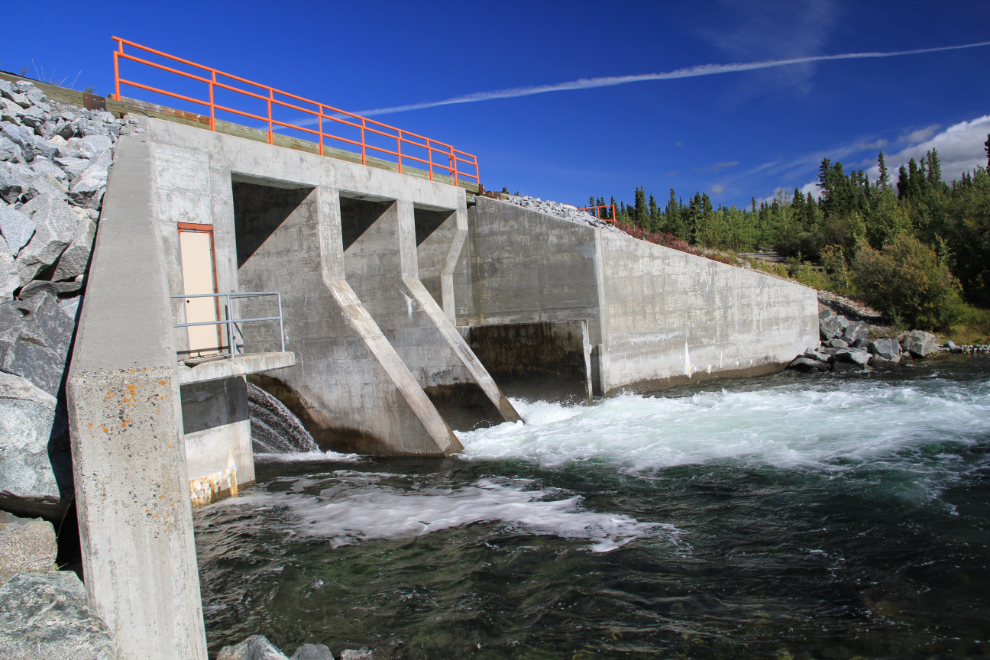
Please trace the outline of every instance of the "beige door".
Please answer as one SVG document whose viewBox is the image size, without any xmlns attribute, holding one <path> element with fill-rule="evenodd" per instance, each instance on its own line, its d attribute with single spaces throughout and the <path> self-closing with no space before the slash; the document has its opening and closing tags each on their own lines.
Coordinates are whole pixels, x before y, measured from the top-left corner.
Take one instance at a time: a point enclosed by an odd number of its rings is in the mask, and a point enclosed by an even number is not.
<svg viewBox="0 0 990 660">
<path fill-rule="evenodd" d="M 195 229 L 179 227 L 179 235 L 184 295 L 190 295 L 216 293 L 212 232 L 212 226 L 203 225 L 202 229 L 194 225 Z M 221 346 L 221 336 L 217 325 L 188 327 L 189 352 L 190 358 L 218 353 Z M 184 299 L 186 323 L 198 323 L 218 320 L 218 307 L 216 297 Z"/>
</svg>

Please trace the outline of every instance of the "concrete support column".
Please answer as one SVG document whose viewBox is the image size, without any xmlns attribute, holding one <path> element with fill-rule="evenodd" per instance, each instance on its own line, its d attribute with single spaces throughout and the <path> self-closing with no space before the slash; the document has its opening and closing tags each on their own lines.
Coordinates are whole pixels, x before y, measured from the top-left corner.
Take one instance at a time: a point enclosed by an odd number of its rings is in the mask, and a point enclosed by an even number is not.
<svg viewBox="0 0 990 660">
<path fill-rule="evenodd" d="M 161 233 L 156 229 L 149 145 L 139 135 L 120 138 L 103 205 L 67 386 L 74 475 L 86 587 L 90 605 L 112 630 L 119 659 L 206 660 L 207 655 L 181 419 L 180 395 Z"/>
</svg>

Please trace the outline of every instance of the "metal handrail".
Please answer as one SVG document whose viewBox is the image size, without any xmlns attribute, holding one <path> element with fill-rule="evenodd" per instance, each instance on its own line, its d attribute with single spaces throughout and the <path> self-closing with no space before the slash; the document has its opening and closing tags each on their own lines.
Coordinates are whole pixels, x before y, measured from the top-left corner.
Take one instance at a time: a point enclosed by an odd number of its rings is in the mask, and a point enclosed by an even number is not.
<svg viewBox="0 0 990 660">
<path fill-rule="evenodd" d="M 593 215 L 601 221 L 607 222 L 615 224 L 616 214 L 616 208 L 614 204 L 612 205 L 608 205 L 584 207 L 579 208 L 578 210 L 585 211 L 594 211 Z M 611 217 L 607 218 L 601 217 L 601 209 L 611 209 Z"/>
<path fill-rule="evenodd" d="M 267 123 L 268 143 L 273 145 L 275 125 L 308 133 L 319 137 L 319 154 L 324 156 L 324 137 L 361 148 L 361 164 L 367 165 L 366 150 L 370 149 L 397 157 L 398 172 L 402 173 L 403 159 L 419 162 L 427 166 L 432 181 L 435 167 L 447 171 L 457 185 L 460 178 L 469 179 L 480 185 L 477 157 L 447 144 L 342 110 L 202 65 L 113 36 L 119 47 L 113 52 L 115 84 L 115 100 L 121 101 L 120 88 L 122 84 L 208 107 L 210 112 L 209 121 L 210 129 L 216 131 L 216 111 L 220 110 Z M 203 83 L 208 86 L 209 100 L 202 100 L 156 88 L 119 77 L 119 59 L 131 61 Z M 261 116 L 215 103 L 214 96 L 215 87 L 267 102 L 267 117 Z M 318 130 L 279 121 L 272 117 L 272 104 L 308 114 L 317 119 Z M 125 44 L 136 49 L 179 63 L 199 69 L 210 75 L 204 77 L 152 62 L 123 52 Z M 334 121 L 360 130 L 361 142 L 323 132 L 323 120 Z M 365 137 L 368 132 L 396 140 L 396 151 L 368 144 Z M 401 152 L 403 143 L 427 150 L 427 159 L 418 158 Z M 260 94 L 217 80 L 217 76 L 256 87 L 266 93 Z M 458 162 L 473 167 L 474 174 L 459 171 Z M 276 95 L 315 107 L 309 109 L 275 97 Z M 443 165 L 434 161 L 434 153 L 447 158 L 449 164 Z"/>
<path fill-rule="evenodd" d="M 228 329 L 228 340 L 231 357 L 235 355 L 236 346 L 233 337 L 235 324 L 262 321 L 269 321 L 278 320 L 280 328 L 281 351 L 285 353 L 284 325 L 280 292 L 231 292 L 227 293 L 198 294 L 184 295 L 170 295 L 170 299 L 215 298 L 226 298 L 227 319 L 213 322 L 203 322 L 174 324 L 172 328 L 203 326 L 221 326 L 226 325 Z M 278 304 L 278 316 L 241 319 L 233 319 L 231 300 L 235 298 L 255 297 L 276 295 Z"/>
</svg>

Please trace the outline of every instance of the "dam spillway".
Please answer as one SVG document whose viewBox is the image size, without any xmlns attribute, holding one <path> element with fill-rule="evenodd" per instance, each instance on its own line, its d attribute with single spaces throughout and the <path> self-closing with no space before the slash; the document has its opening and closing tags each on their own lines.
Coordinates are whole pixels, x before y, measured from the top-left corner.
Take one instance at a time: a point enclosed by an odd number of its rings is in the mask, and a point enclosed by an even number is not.
<svg viewBox="0 0 990 660">
<path fill-rule="evenodd" d="M 275 395 L 298 417 L 320 448 L 382 456 L 445 456 L 462 450 L 454 431 L 522 419 L 492 374 L 514 360 L 527 360 L 524 338 L 538 324 L 545 349 L 572 356 L 569 387 L 605 396 L 628 390 L 649 391 L 698 379 L 773 372 L 819 340 L 815 290 L 472 194 L 462 187 L 154 118 L 140 118 L 141 133 L 121 137 L 104 201 L 68 383 L 75 480 L 89 601 L 112 630 L 120 627 L 119 649 L 177 648 L 184 658 L 206 657 L 191 508 L 236 493 L 255 482 L 246 376 Z M 193 273 L 211 278 L 207 288 L 219 293 L 280 293 L 283 324 L 243 324 L 213 341 L 238 348 L 236 356 L 198 361 L 202 350 L 185 327 Z M 272 318 L 271 300 L 236 299 L 225 312 L 239 319 Z M 154 494 L 152 507 L 133 494 Z M 479 355 L 497 356 L 501 363 L 484 363 Z M 500 332 L 470 332 L 499 325 Z M 202 248 L 201 262 L 189 259 Z"/>
</svg>

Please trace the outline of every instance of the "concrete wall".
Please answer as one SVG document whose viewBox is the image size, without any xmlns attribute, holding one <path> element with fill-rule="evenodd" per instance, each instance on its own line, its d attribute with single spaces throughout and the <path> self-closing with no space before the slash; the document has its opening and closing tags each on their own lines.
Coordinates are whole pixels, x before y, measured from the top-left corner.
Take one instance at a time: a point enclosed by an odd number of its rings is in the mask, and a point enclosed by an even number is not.
<svg viewBox="0 0 990 660">
<path fill-rule="evenodd" d="M 161 217 L 171 292 L 181 294 L 181 273 L 175 224 L 196 221 L 214 226 L 219 291 L 281 291 L 288 349 L 297 355 L 296 366 L 256 380 L 287 403 L 323 447 L 372 454 L 446 455 L 461 448 L 447 421 L 455 423 L 450 411 L 438 412 L 436 404 L 456 404 L 443 388 L 472 389 L 474 402 L 501 419 L 519 418 L 454 327 L 452 274 L 468 227 L 464 189 L 151 119 L 149 136 L 155 159 L 155 178 L 162 202 Z M 342 227 L 341 199 L 383 204 L 387 212 L 351 236 Z M 260 347 L 271 340 L 272 326 L 242 326 L 245 344 Z M 430 271 L 431 294 L 419 279 L 420 244 L 426 243 L 421 255 Z M 251 315 L 262 307 L 246 300 L 236 306 L 238 316 Z"/>
<path fill-rule="evenodd" d="M 121 137 L 103 204 L 67 386 L 75 487 L 86 588 L 90 605 L 113 633 L 119 658 L 207 659 L 180 407 L 180 394 L 163 241 L 156 225 L 150 145 L 139 136 Z"/>
<path fill-rule="evenodd" d="M 731 266 L 610 232 L 600 231 L 599 239 L 605 366 L 603 374 L 605 392 L 621 388 L 652 390 L 715 375 L 750 375 L 781 369 L 805 349 L 818 344 L 817 294 L 814 289 L 742 268 Z"/>
<path fill-rule="evenodd" d="M 185 451 L 192 506 L 201 506 L 234 494 L 254 483 L 255 475 L 246 385 L 243 377 L 231 378 L 181 385 L 180 390 Z"/>
<path fill-rule="evenodd" d="M 586 320 L 592 348 L 591 366 L 597 395 L 624 389 L 651 391 L 707 377 L 764 373 L 784 367 L 792 358 L 818 342 L 816 291 L 802 285 L 662 247 L 619 234 L 528 210 L 480 196 L 470 212 L 469 236 L 455 273 L 457 323 L 464 326 Z"/>
</svg>

